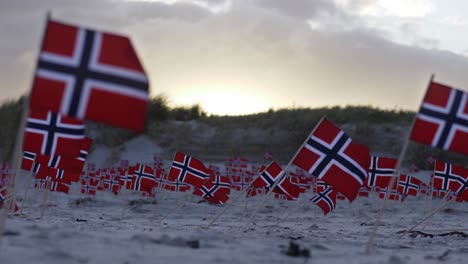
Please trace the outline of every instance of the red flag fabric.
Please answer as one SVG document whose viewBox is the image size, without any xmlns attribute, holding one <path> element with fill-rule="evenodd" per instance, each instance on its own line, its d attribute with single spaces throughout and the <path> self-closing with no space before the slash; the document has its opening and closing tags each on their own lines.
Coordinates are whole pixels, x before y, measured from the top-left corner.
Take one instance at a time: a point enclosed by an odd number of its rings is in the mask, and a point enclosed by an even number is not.
<svg viewBox="0 0 468 264">
<path fill-rule="evenodd" d="M 34 164 L 36 157 L 36 153 L 28 151 L 24 151 L 23 153 L 23 157 L 21 165 L 21 169 L 28 171 L 32 171 L 31 170 Z"/>
<path fill-rule="evenodd" d="M 224 176 L 211 176 L 209 179 L 205 180 L 200 188 L 196 188 L 192 194 L 202 197 L 210 203 L 223 205 L 229 198 L 231 186 L 228 178 Z"/>
<path fill-rule="evenodd" d="M 201 161 L 192 157 L 181 152 L 177 151 L 175 154 L 173 162 L 170 170 L 168 179 L 172 181 L 176 179 L 182 182 L 185 182 L 192 185 L 196 187 L 201 187 L 203 183 L 209 176 L 209 171 Z"/>
<path fill-rule="evenodd" d="M 453 151 L 468 155 L 468 93 L 462 91 L 436 82 L 431 82 L 428 88 L 415 120 L 411 135 L 411 140 L 442 149 Z"/>
<path fill-rule="evenodd" d="M 324 189 L 324 190 L 319 192 L 310 199 L 310 201 L 317 205 L 319 207 L 320 207 L 324 214 L 325 216 L 336 208 L 336 195 L 337 193 L 330 187 L 328 187 Z"/>
<path fill-rule="evenodd" d="M 463 167 L 464 166 L 452 164 L 439 161 L 436 161 L 434 167 L 433 184 L 434 188 L 440 189 L 445 191 L 449 190 L 456 193 L 463 192 L 466 186 L 468 179 L 468 170 Z"/>
<path fill-rule="evenodd" d="M 131 182 L 130 189 L 138 191 L 149 192 L 151 192 L 152 189 L 156 187 L 157 182 L 153 168 L 149 166 L 142 164 L 137 164 L 137 165 L 133 167 L 132 172 L 133 178 L 132 176 Z"/>
<path fill-rule="evenodd" d="M 143 131 L 147 105 L 149 88 L 148 79 L 132 45 L 127 37 L 92 30 L 49 20 L 46 29 L 38 62 L 36 74 L 32 89 L 30 106 L 34 108 L 51 110 L 51 111 L 80 119 L 87 119 L 137 131 Z"/>
<path fill-rule="evenodd" d="M 28 115 L 23 144 L 23 150 L 48 155 L 54 155 L 79 157 L 82 141 L 85 138 L 84 133 L 84 123 L 80 120 L 53 113 L 49 111 L 36 110 L 30 109 L 29 116 Z"/>
<path fill-rule="evenodd" d="M 95 195 L 97 191 L 97 187 L 99 183 L 99 181 L 98 179 L 93 177 L 89 177 L 88 179 L 82 179 L 81 182 L 81 192 L 82 194 L 91 195 Z"/>
<path fill-rule="evenodd" d="M 368 173 L 367 186 L 372 187 L 377 187 L 384 188 L 388 187 L 392 177 L 396 177 L 398 174 L 396 171 L 397 159 L 389 158 L 382 157 L 372 156 L 370 161 L 370 165 Z"/>
<path fill-rule="evenodd" d="M 403 195 L 406 196 L 410 195 L 411 196 L 417 196 L 419 190 L 422 182 L 418 179 L 414 177 L 409 175 L 401 174 L 399 177 L 397 185 L 397 191 Z"/>
<path fill-rule="evenodd" d="M 334 190 L 343 194 L 351 201 L 357 197 L 359 190 L 366 180 L 370 161 L 369 149 L 366 147 L 353 142 L 344 132 L 329 121 L 324 118 L 317 126 L 313 133 L 308 139 L 304 147 L 300 149 L 297 155 L 293 160 L 293 164 L 307 171 L 319 179 L 324 181 L 331 185 Z"/>
</svg>

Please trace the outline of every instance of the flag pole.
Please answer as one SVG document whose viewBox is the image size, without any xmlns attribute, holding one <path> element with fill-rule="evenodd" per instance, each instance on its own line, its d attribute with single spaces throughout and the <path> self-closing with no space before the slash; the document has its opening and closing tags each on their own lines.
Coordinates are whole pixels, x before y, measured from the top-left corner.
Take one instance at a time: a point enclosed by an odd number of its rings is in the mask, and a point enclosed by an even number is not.
<svg viewBox="0 0 468 264">
<path fill-rule="evenodd" d="M 286 177 L 286 172 L 292 164 L 296 157 L 302 149 L 304 147 L 311 136 L 315 131 L 320 123 L 324 120 L 325 116 L 323 116 L 313 129 L 311 133 L 306 138 L 302 144 L 296 152 L 293 157 L 289 162 L 286 167 L 280 174 L 277 179 L 274 183 L 272 187 L 267 191 L 267 193 L 260 202 L 251 215 L 243 229 L 244 233 L 245 232 L 250 224 L 253 220 L 256 214 L 261 207 L 265 202 L 267 197 L 269 197 L 272 192 L 274 189 L 283 178 L 285 175 Z"/>
<path fill-rule="evenodd" d="M 218 213 L 218 215 L 216 215 L 208 225 L 209 226 L 204 227 L 204 229 L 209 229 L 217 220 L 221 216 L 225 213 L 228 208 L 229 208 L 235 203 L 239 200 L 239 198 L 243 196 L 243 194 L 247 194 L 247 193 L 255 181 L 256 180 L 260 177 L 258 171 L 257 173 L 257 177 L 251 181 L 247 187 L 242 191 L 238 193 L 236 197 L 233 198 L 231 202 L 226 205 L 221 212 Z"/>
<path fill-rule="evenodd" d="M 407 230 L 406 230 L 397 238 L 401 238 L 405 235 L 413 230 L 420 225 L 427 221 L 434 215 L 440 211 L 446 206 L 454 199 L 450 200 L 449 201 L 450 196 L 448 195 L 446 195 L 446 196 L 443 200 L 441 205 L 434 210 L 417 223 Z"/>
<path fill-rule="evenodd" d="M 16 201 L 15 197 L 16 195 L 16 183 L 15 183 L 20 166 L 20 155 L 23 141 L 24 133 L 24 129 L 26 125 L 26 121 L 29 110 L 29 105 L 30 97 L 29 95 L 25 97 L 22 109 L 23 109 L 21 117 L 18 128 L 18 133 L 16 137 L 14 150 L 12 158 L 14 168 L 13 173 L 10 177 L 8 185 L 8 190 L 14 189 L 12 193 L 11 198 L 5 201 L 6 205 L 3 212 L 0 216 L 0 241 L 2 240 L 8 214 L 9 208 L 11 207 L 12 203 Z M 51 14 L 49 10 L 46 14 L 46 22 L 43 31 L 42 39 L 40 43 L 40 48 L 42 48 L 43 41 L 45 36 L 45 31 L 47 27 L 48 21 L 50 20 Z M 32 83 L 34 82 L 35 76 L 37 69 L 37 64 L 36 68 L 33 74 L 33 79 Z"/>
<path fill-rule="evenodd" d="M 411 126 L 404 144 L 399 156 L 395 169 L 397 175 L 392 177 L 388 186 L 385 197 L 380 208 L 372 231 L 369 238 L 366 248 L 366 254 L 370 254 L 373 245 L 374 239 L 378 229 L 379 224 L 380 224 L 384 209 L 387 201 L 389 197 L 390 189 L 395 184 L 397 177 L 399 177 L 400 168 L 407 151 L 410 141 L 411 134 L 415 122 L 417 117 L 417 113 L 412 120 Z M 428 87 L 430 86 L 434 78 L 434 74 L 432 74 L 429 82 Z"/>
<path fill-rule="evenodd" d="M 36 162 L 34 161 L 30 171 L 30 175 L 29 179 L 26 179 L 26 184 L 25 182 L 26 187 L 25 190 L 26 188 L 23 198 L 22 203 L 21 205 L 19 214 L 21 215 L 23 211 L 23 208 L 25 204 L 26 200 L 28 196 L 28 193 L 31 187 L 32 179 L 35 178 L 35 174 L 33 171 L 36 164 Z"/>
</svg>

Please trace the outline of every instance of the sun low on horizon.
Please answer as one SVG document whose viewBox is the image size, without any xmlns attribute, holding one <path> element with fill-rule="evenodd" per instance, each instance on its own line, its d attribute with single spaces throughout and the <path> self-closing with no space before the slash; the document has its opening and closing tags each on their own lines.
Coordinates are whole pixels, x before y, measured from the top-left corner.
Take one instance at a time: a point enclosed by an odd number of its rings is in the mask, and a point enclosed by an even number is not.
<svg viewBox="0 0 468 264">
<path fill-rule="evenodd" d="M 7 63 L 0 64 L 0 78 L 2 82 L 1 101 L 19 97 L 30 89 L 30 77 L 37 60 L 37 52 L 45 13 L 50 10 L 53 18 L 63 22 L 85 26 L 128 36 L 131 40 L 150 80 L 151 96 L 166 95 L 171 107 L 200 105 L 206 113 L 216 115 L 246 115 L 280 108 L 367 105 L 384 109 L 402 109 L 414 111 L 418 109 L 432 73 L 437 81 L 468 92 L 468 38 L 465 33 L 468 28 L 468 2 L 457 0 L 446 1 L 428 0 L 385 0 L 365 1 L 343 0 L 290 1 L 272 0 L 138 0 L 66 1 L 49 0 L 43 5 L 31 0 L 19 1 L 1 1 L 0 6 L 0 27 L 6 35 L 0 41 L 0 58 Z"/>
</svg>

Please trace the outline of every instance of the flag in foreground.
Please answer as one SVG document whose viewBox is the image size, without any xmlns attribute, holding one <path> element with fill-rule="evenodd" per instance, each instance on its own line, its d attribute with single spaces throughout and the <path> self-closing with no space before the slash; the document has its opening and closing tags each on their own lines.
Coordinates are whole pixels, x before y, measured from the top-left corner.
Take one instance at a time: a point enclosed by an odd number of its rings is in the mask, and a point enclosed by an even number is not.
<svg viewBox="0 0 468 264">
<path fill-rule="evenodd" d="M 143 129 L 147 106 L 149 85 L 148 79 L 131 43 L 127 37 L 92 30 L 49 20 L 44 35 L 31 95 L 30 107 L 40 109 L 48 110 L 79 119 L 87 119 L 133 130 L 138 132 Z"/>
</svg>

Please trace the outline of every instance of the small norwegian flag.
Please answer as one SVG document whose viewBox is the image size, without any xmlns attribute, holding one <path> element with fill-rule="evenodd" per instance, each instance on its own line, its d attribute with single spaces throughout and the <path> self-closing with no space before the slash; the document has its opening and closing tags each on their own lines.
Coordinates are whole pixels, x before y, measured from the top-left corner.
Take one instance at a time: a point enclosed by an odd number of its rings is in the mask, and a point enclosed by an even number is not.
<svg viewBox="0 0 468 264">
<path fill-rule="evenodd" d="M 438 161 L 436 161 L 434 166 L 433 183 L 434 188 L 440 189 L 446 191 L 451 191 L 456 193 L 460 193 L 464 191 L 467 187 L 468 177 L 468 170 L 462 166 Z"/>
<path fill-rule="evenodd" d="M 32 171 L 31 170 L 33 167 L 36 157 L 37 154 L 33 152 L 28 151 L 24 151 L 23 154 L 22 164 L 21 165 L 21 169 L 28 171 Z"/>
<path fill-rule="evenodd" d="M 418 179 L 409 175 L 400 174 L 397 184 L 397 191 L 403 195 L 406 196 L 410 195 L 411 196 L 417 196 L 419 190 L 422 182 Z"/>
<path fill-rule="evenodd" d="M 314 196 L 310 199 L 310 201 L 317 205 L 319 207 L 320 207 L 324 214 L 325 216 L 336 208 L 336 194 L 337 194 L 331 187 L 327 187 L 322 191 L 319 192 Z"/>
<path fill-rule="evenodd" d="M 203 198 L 209 202 L 214 204 L 218 204 L 222 205 L 227 202 L 229 198 L 231 186 L 228 178 L 224 176 L 212 176 L 204 182 L 202 186 L 194 190 L 193 194 L 199 196 Z"/>
<path fill-rule="evenodd" d="M 324 181 L 331 185 L 334 190 L 343 194 L 352 202 L 357 196 L 359 189 L 365 182 L 368 172 L 370 157 L 368 148 L 353 142 L 344 132 L 329 121 L 323 118 L 305 144 L 299 151 L 292 163 L 307 171 L 319 179 Z"/>
<path fill-rule="evenodd" d="M 453 151 L 468 155 L 468 93 L 450 87 L 439 83 L 433 82 L 432 80 L 427 90 L 414 123 L 410 138 L 414 141 L 442 149 Z"/>
<path fill-rule="evenodd" d="M 367 186 L 372 187 L 377 187 L 384 188 L 388 187 L 392 177 L 397 177 L 398 174 L 396 170 L 397 159 L 389 158 L 382 157 L 372 156 L 370 161 L 370 165 L 368 173 Z"/>
<path fill-rule="evenodd" d="M 185 182 L 192 185 L 196 187 L 201 187 L 203 183 L 209 176 L 209 171 L 201 161 L 192 157 L 181 152 L 177 151 L 175 154 L 173 162 L 168 176 L 171 181 L 177 179 L 182 182 Z"/>
<path fill-rule="evenodd" d="M 82 179 L 81 182 L 81 192 L 82 194 L 91 195 L 95 195 L 97 191 L 97 187 L 99 183 L 99 180 L 95 178 L 90 177 L 87 179 Z"/>
<path fill-rule="evenodd" d="M 80 120 L 45 111 L 30 109 L 25 130 L 25 135 L 23 145 L 23 150 L 48 155 L 54 155 L 78 157 L 80 153 L 82 141 L 85 138 L 84 133 L 84 123 Z"/>
<path fill-rule="evenodd" d="M 157 182 L 154 171 L 151 167 L 143 164 L 137 164 L 137 165 L 133 167 L 130 171 L 131 171 L 133 176 L 131 180 L 130 189 L 138 191 L 151 192 L 151 190 L 155 187 L 156 187 Z"/>
<path fill-rule="evenodd" d="M 38 62 L 36 74 L 31 94 L 30 108 L 47 109 L 51 111 L 80 119 L 87 119 L 133 130 L 138 132 L 143 130 L 147 106 L 149 85 L 147 77 L 132 45 L 127 37 L 87 29 L 49 20 L 46 29 Z"/>
</svg>

